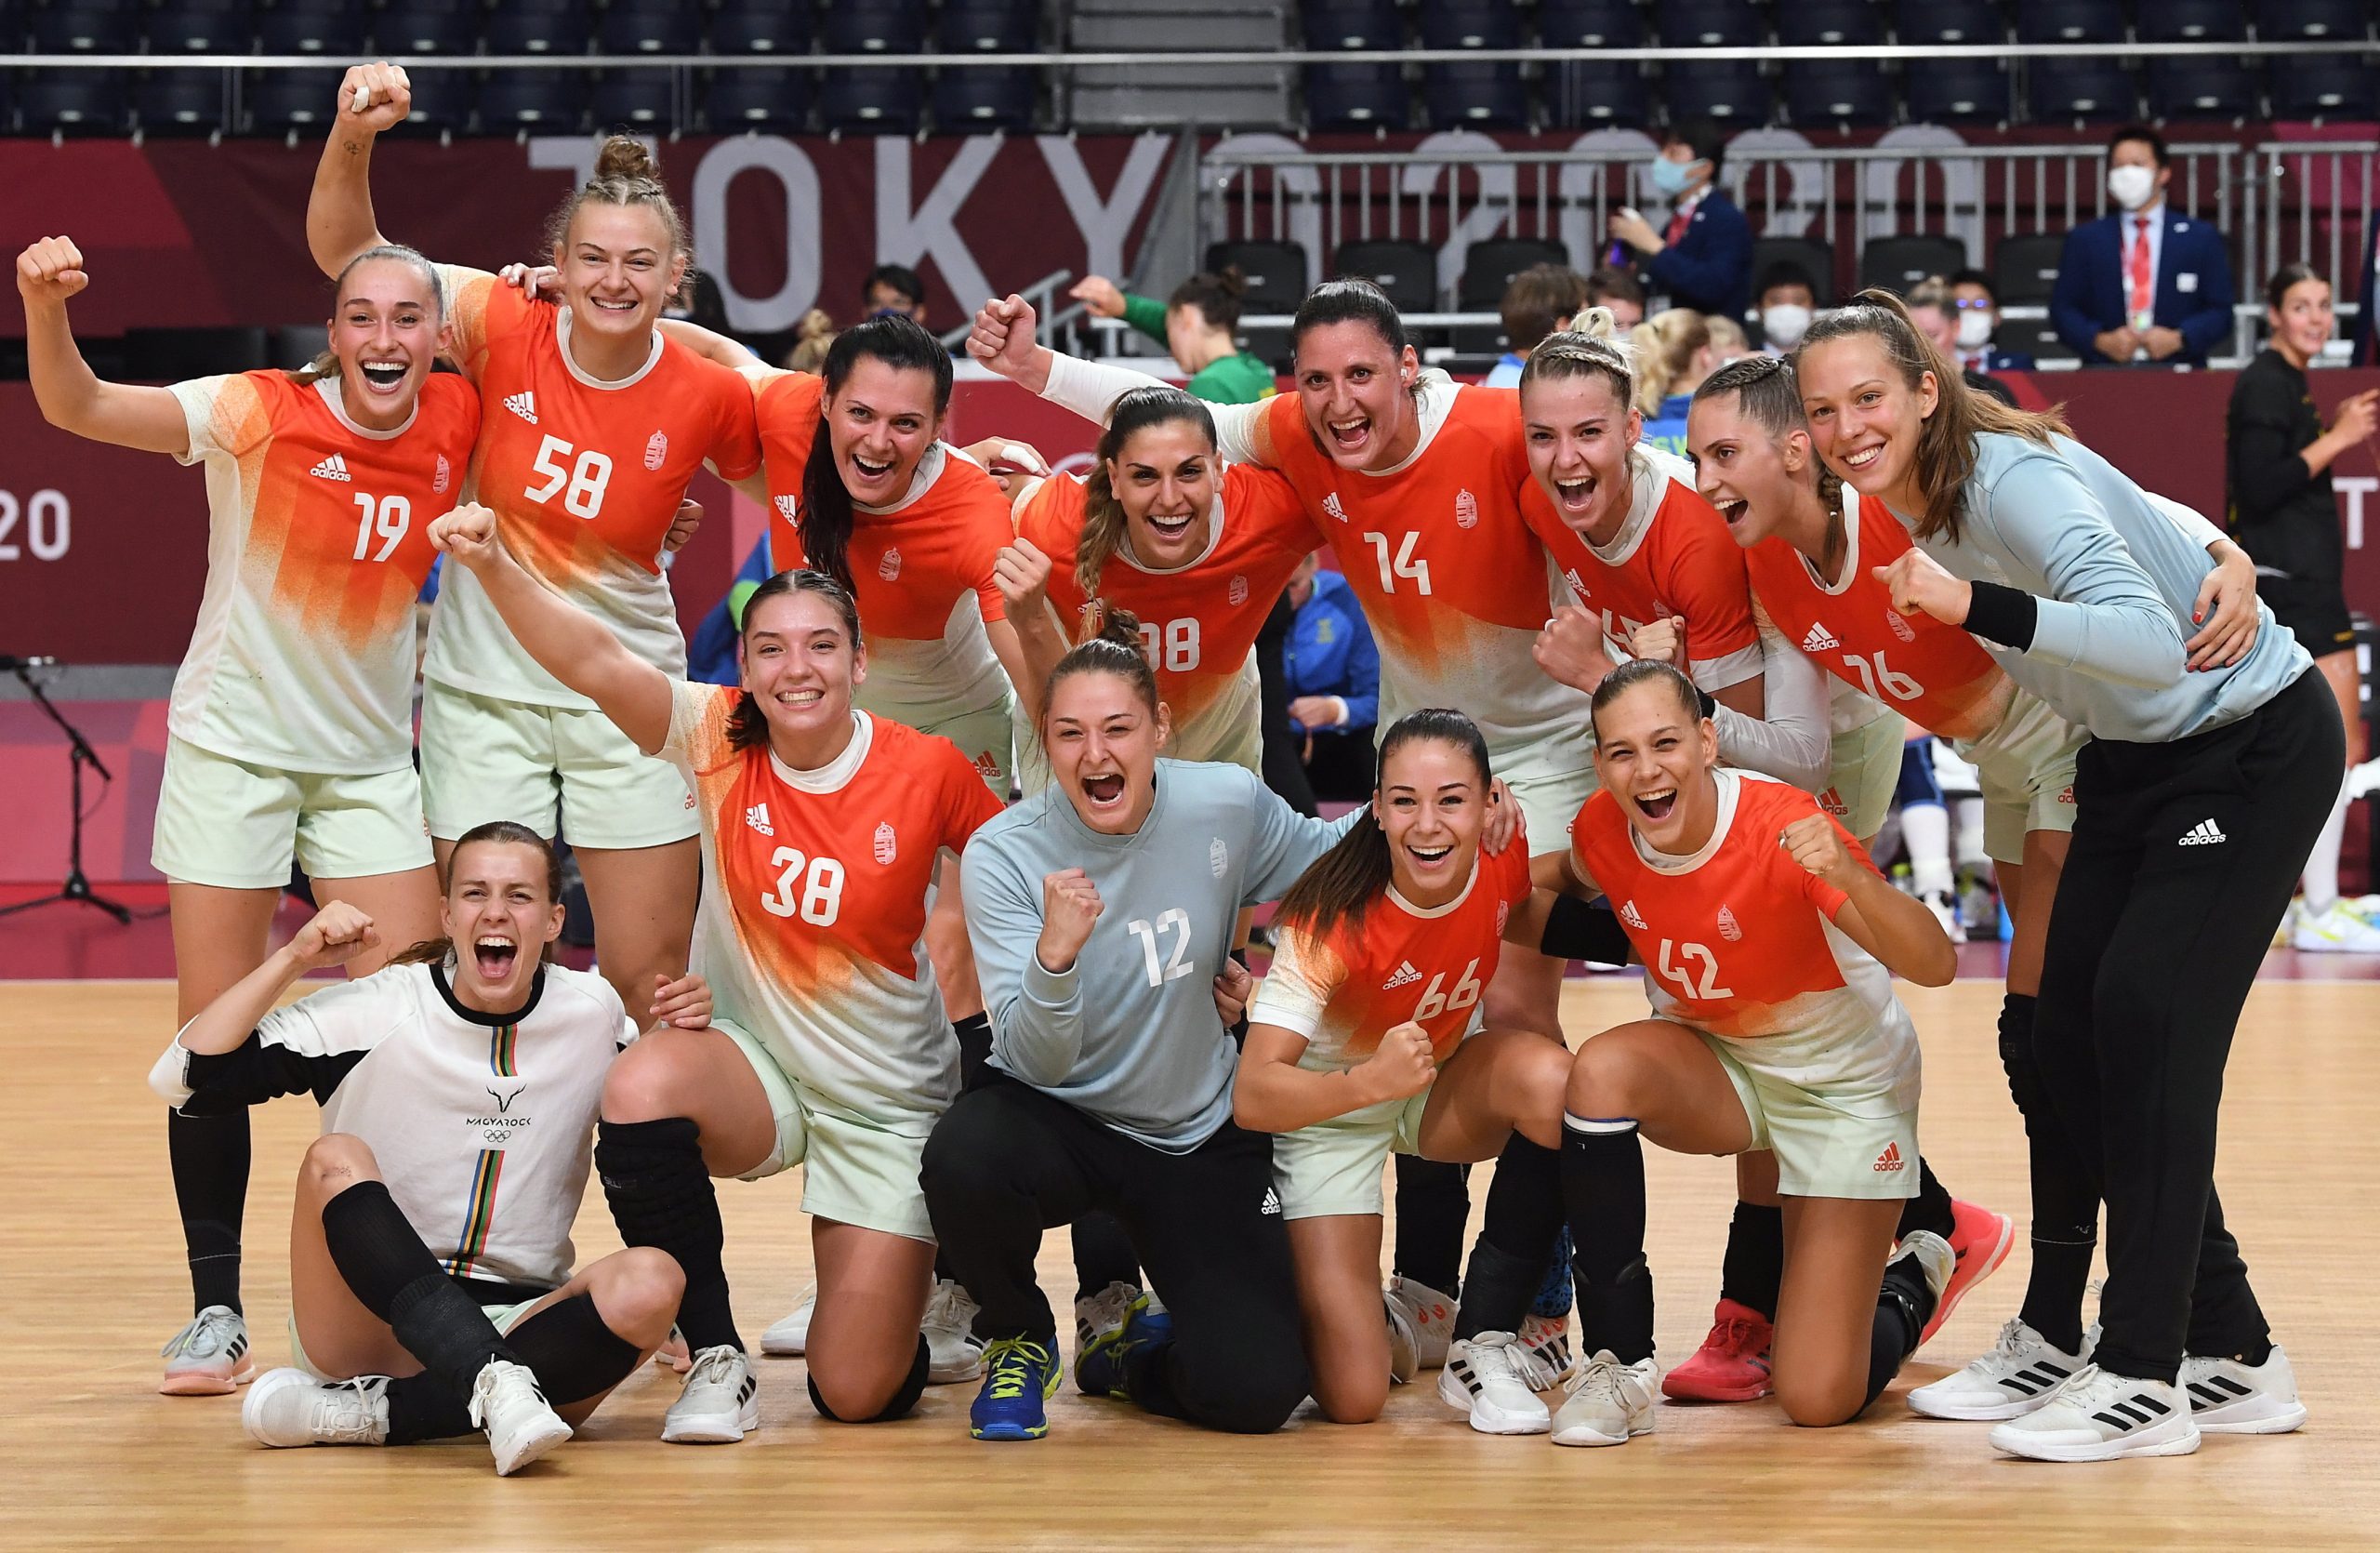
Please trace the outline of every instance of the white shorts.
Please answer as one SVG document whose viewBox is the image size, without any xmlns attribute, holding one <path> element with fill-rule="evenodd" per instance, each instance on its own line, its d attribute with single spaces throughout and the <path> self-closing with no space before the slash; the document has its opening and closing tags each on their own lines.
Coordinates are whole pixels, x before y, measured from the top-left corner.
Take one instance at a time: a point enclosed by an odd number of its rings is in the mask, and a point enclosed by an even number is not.
<svg viewBox="0 0 2380 1553">
<path fill-rule="evenodd" d="M 480 824 L 508 819 L 580 847 L 631 850 L 684 841 L 700 833 L 695 800 L 677 766 L 641 752 L 602 711 L 533 704 L 478 694 L 425 681 L 421 733 L 424 803 L 432 835 L 452 842 Z"/>
<path fill-rule="evenodd" d="M 1430 1091 L 1400 1100 L 1384 1102 L 1273 1137 L 1274 1181 L 1285 1220 L 1336 1215 L 1383 1215 L 1382 1167 L 1391 1153 L 1418 1154 L 1420 1130 Z"/>
<path fill-rule="evenodd" d="M 432 863 L 419 780 L 412 767 L 362 776 L 295 772 L 231 759 L 169 736 L 152 839 L 152 865 L 173 882 L 235 889 L 281 889 L 289 883 L 294 859 L 311 878 L 339 880 L 408 871 Z"/>
<path fill-rule="evenodd" d="M 1020 741 L 1014 719 L 1014 697 L 1004 689 L 1000 700 L 991 706 L 937 720 L 909 723 L 916 731 L 946 738 L 960 750 L 998 799 L 1007 802 L 1017 769 L 1016 750 Z M 892 711 L 884 713 L 891 721 L 906 723 L 906 719 Z"/>
<path fill-rule="evenodd" d="M 2077 754 L 2090 736 L 2035 697 L 2019 689 L 2000 725 L 1983 738 L 1956 745 L 1959 754 L 1975 764 L 1985 806 L 1984 850 L 1996 862 L 2022 864 L 2025 835 L 2030 831 L 2072 832 L 2076 812 L 2073 792 Z"/>
<path fill-rule="evenodd" d="M 1907 728 L 1900 716 L 1888 712 L 1855 728 L 1832 735 L 1829 787 L 1818 797 L 1819 806 L 1834 816 L 1854 838 L 1865 843 L 1873 838 L 1889 814 L 1899 776 Z"/>
<path fill-rule="evenodd" d="M 1913 1083 L 1808 1085 L 1798 1078 L 1826 1067 L 1826 1054 L 1813 1051 L 1815 1038 L 1783 1035 L 1735 1041 L 1696 1030 L 1725 1069 L 1750 1124 L 1752 1148 L 1774 1151 L 1781 1193 L 1800 1197 L 1896 1200 L 1914 1197 L 1918 1185 L 1917 1108 L 1902 1103 L 1902 1093 L 1914 1094 Z"/>
<path fill-rule="evenodd" d="M 776 1127 L 776 1146 L 771 1157 L 740 1178 L 756 1181 L 799 1164 L 804 1168 L 801 1211 L 814 1216 L 925 1241 L 934 1240 L 919 1180 L 925 1129 L 911 1136 L 825 1107 L 822 1097 L 787 1072 L 760 1039 L 730 1022 L 714 1019 L 713 1027 L 728 1036 L 743 1053 L 767 1095 Z"/>
<path fill-rule="evenodd" d="M 1527 750 L 1492 756 L 1492 774 L 1504 781 L 1520 806 L 1527 827 L 1530 853 L 1537 855 L 1569 849 L 1571 828 L 1581 809 L 1599 785 L 1592 761 L 1582 768 L 1564 768 L 1547 763 L 1537 751 Z"/>
<path fill-rule="evenodd" d="M 320 1381 L 331 1383 L 354 1377 L 329 1374 L 315 1365 L 306 1354 L 300 1339 L 297 1317 L 293 1307 L 286 1320 L 286 1330 L 293 1364 Z M 500 1335 L 506 1335 L 524 1319 L 545 1295 L 539 1295 L 529 1300 L 505 1306 L 485 1306 L 482 1309 Z"/>
</svg>

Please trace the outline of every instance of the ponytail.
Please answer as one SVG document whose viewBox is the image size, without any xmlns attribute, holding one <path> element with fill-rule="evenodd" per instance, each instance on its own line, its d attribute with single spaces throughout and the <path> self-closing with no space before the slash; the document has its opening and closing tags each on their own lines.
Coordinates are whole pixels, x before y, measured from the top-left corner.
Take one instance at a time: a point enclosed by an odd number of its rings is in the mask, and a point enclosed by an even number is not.
<svg viewBox="0 0 2380 1553">
<path fill-rule="evenodd" d="M 1096 601 L 1104 566 L 1123 544 L 1128 527 L 1125 511 L 1113 491 L 1109 467 L 1133 434 L 1151 427 L 1183 420 L 1197 426 L 1210 450 L 1217 441 L 1212 416 L 1206 405 L 1186 392 L 1170 386 L 1157 385 L 1131 390 L 1117 399 L 1097 445 L 1093 469 L 1085 482 L 1085 518 L 1077 548 L 1076 582 L 1087 600 Z"/>
<path fill-rule="evenodd" d="M 953 383 L 953 366 L 948 353 L 923 326 L 906 315 L 872 317 L 836 336 L 825 357 L 821 417 L 804 468 L 798 528 L 807 565 L 826 574 L 847 592 L 856 592 L 847 552 L 855 520 L 854 506 L 836 461 L 825 407 L 848 380 L 858 361 L 866 356 L 895 369 L 927 371 L 933 379 L 936 419 L 947 412 Z"/>
<path fill-rule="evenodd" d="M 1484 802 L 1492 778 L 1487 743 L 1474 723 L 1461 712 L 1445 709 L 1422 709 L 1397 720 L 1380 743 L 1372 799 L 1341 840 L 1305 870 L 1280 902 L 1276 922 L 1317 939 L 1341 923 L 1358 930 L 1368 909 L 1385 892 L 1394 876 L 1389 841 L 1378 818 L 1377 805 L 1387 763 L 1405 745 L 1427 740 L 1444 743 L 1466 752 L 1476 770 Z"/>
<path fill-rule="evenodd" d="M 334 306 L 353 272 L 364 263 L 380 260 L 394 260 L 414 270 L 427 286 L 433 316 L 443 323 L 448 305 L 436 267 L 420 252 L 403 245 L 381 243 L 356 254 L 340 271 L 333 285 Z M 299 369 L 284 374 L 293 385 L 306 386 L 339 376 L 339 363 L 336 352 L 326 349 Z"/>
</svg>

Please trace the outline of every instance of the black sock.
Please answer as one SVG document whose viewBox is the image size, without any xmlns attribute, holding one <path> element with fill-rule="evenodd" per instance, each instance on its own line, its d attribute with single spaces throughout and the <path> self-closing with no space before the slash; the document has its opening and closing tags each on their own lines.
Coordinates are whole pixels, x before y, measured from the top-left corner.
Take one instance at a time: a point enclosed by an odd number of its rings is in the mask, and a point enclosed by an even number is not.
<svg viewBox="0 0 2380 1553">
<path fill-rule="evenodd" d="M 477 1431 L 470 1420 L 467 1397 L 457 1398 L 426 1371 L 421 1374 L 389 1381 L 385 1393 L 389 1410 L 389 1429 L 385 1443 L 393 1446 L 468 1435 Z"/>
<path fill-rule="evenodd" d="M 251 1162 L 250 1120 L 245 1108 L 219 1115 L 190 1116 L 169 1109 L 167 1127 L 169 1162 L 185 1240 L 192 1288 L 193 1312 L 215 1305 L 241 1311 L 242 1224 Z"/>
<path fill-rule="evenodd" d="M 1634 1119 L 1587 1119 L 1566 1114 L 1560 1160 L 1562 1196 L 1571 1233 L 1581 1355 L 1608 1350 L 1624 1364 L 1649 1358 L 1654 1348 L 1654 1290 L 1644 1251 L 1646 1214 L 1642 1143 Z"/>
<path fill-rule="evenodd" d="M 1949 1241 L 1955 1228 L 1955 1220 L 1950 1195 L 1935 1175 L 1928 1161 L 1921 1155 L 1918 1163 L 1919 1172 L 1918 1193 L 1907 1202 L 1896 1231 L 1897 1240 L 1921 1229 L 1932 1231 Z"/>
<path fill-rule="evenodd" d="M 518 1361 L 476 1301 L 444 1272 L 406 1219 L 383 1183 L 367 1179 L 346 1188 L 324 1204 L 321 1214 L 327 1249 L 344 1281 L 364 1307 L 388 1323 L 399 1342 L 447 1395 L 467 1401 L 478 1373 L 492 1360 Z"/>
<path fill-rule="evenodd" d="M 603 1394 L 633 1374 L 642 1355 L 638 1346 L 614 1333 L 604 1321 L 591 1294 L 582 1294 L 543 1309 L 513 1329 L 507 1337 L 519 1361 L 531 1368 L 549 1403 L 557 1408 Z"/>
<path fill-rule="evenodd" d="M 2004 997 L 1998 1026 L 1999 1048 L 2012 1095 L 2026 1126 L 2030 1171 L 2031 1266 L 2019 1319 L 2065 1353 L 2080 1353 L 2083 1333 L 2082 1307 L 2096 1244 L 2100 1194 L 2054 1111 L 2033 1049 L 2034 997 L 2011 993 Z"/>
<path fill-rule="evenodd" d="M 721 1345 L 745 1349 L 732 1315 L 729 1282 L 722 1268 L 723 1229 L 714 1187 L 702 1159 L 697 1124 L 690 1118 L 677 1117 L 634 1122 L 599 1122 L 594 1159 L 615 1222 L 627 1246 L 652 1245 L 672 1255 L 686 1277 L 677 1323 L 693 1351 Z"/>
<path fill-rule="evenodd" d="M 1744 1306 L 1774 1322 L 1781 1281 L 1783 1254 L 1782 1208 L 1739 1201 L 1735 1208 L 1723 1261 L 1722 1297 Z"/>
<path fill-rule="evenodd" d="M 1872 1325 L 1869 1385 L 1862 1411 L 1881 1395 L 1920 1342 L 1925 1322 L 1931 1319 L 1937 1300 L 1926 1281 L 1918 1256 L 1910 1254 L 1886 1264 Z"/>
<path fill-rule="evenodd" d="M 987 1014 L 980 1013 L 951 1023 L 960 1059 L 960 1085 L 962 1093 L 979 1087 L 988 1070 L 987 1064 L 991 1050 L 991 1038 Z"/>
<path fill-rule="evenodd" d="M 1517 1332 L 1543 1281 L 1545 1262 L 1562 1226 L 1561 1156 L 1514 1133 L 1500 1156 L 1485 1203 L 1481 1233 L 1472 1251 L 1452 1336 L 1465 1340 L 1484 1331 Z"/>
<path fill-rule="evenodd" d="M 1395 1161 L 1396 1218 L 1393 1264 L 1395 1273 L 1451 1297 L 1459 1296 L 1463 1232 L 1470 1211 L 1466 1165 L 1424 1160 L 1415 1155 L 1396 1155 Z"/>
<path fill-rule="evenodd" d="M 923 1393 L 930 1373 L 930 1348 L 925 1338 L 920 1335 L 910 1370 L 892 1396 L 878 1412 L 864 1418 L 843 1419 L 829 1407 L 823 1399 L 813 1375 L 808 1382 L 809 1395 L 816 1413 L 831 1421 L 862 1424 L 877 1423 L 895 1420 L 908 1415 Z"/>
<path fill-rule="evenodd" d="M 1070 1228 L 1077 1276 L 1078 1299 L 1096 1294 L 1117 1281 L 1137 1288 L 1142 1286 L 1142 1275 L 1137 1253 L 1119 1217 L 1104 1210 L 1093 1210 L 1078 1218 Z"/>
</svg>

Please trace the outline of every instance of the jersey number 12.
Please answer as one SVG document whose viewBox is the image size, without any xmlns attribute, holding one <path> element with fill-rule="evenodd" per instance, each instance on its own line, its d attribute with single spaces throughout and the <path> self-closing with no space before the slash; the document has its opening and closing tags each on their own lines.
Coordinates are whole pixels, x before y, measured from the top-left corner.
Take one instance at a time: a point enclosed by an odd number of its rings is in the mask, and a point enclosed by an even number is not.
<svg viewBox="0 0 2380 1553">
<path fill-rule="evenodd" d="M 1185 960 L 1190 942 L 1190 922 L 1185 909 L 1169 908 L 1154 920 L 1135 919 L 1127 923 L 1127 930 L 1141 941 L 1149 985 L 1155 988 L 1190 974 L 1195 967 Z M 1172 932 L 1170 950 L 1160 963 L 1158 939 Z"/>
</svg>

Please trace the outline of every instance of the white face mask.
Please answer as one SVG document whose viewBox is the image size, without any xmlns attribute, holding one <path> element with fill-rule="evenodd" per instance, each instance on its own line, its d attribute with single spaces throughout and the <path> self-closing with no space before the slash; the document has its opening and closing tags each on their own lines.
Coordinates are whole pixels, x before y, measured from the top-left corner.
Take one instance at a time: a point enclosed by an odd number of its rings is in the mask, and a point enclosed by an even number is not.
<svg viewBox="0 0 2380 1553">
<path fill-rule="evenodd" d="M 1956 327 L 1956 341 L 1961 350 L 1972 352 L 1982 348 L 1989 343 L 1994 331 L 1992 320 L 1989 312 L 1979 310 L 1963 310 L 1959 315 Z"/>
<path fill-rule="evenodd" d="M 2149 166 L 2128 165 L 2111 168 L 2107 179 L 2110 194 L 2126 212 L 2137 211 L 2149 204 L 2155 192 L 2156 170 Z"/>
<path fill-rule="evenodd" d="M 1781 351 L 1790 351 L 1799 343 L 1812 321 L 1812 310 L 1795 304 L 1781 304 L 1763 309 L 1759 318 L 1766 344 Z"/>
</svg>

